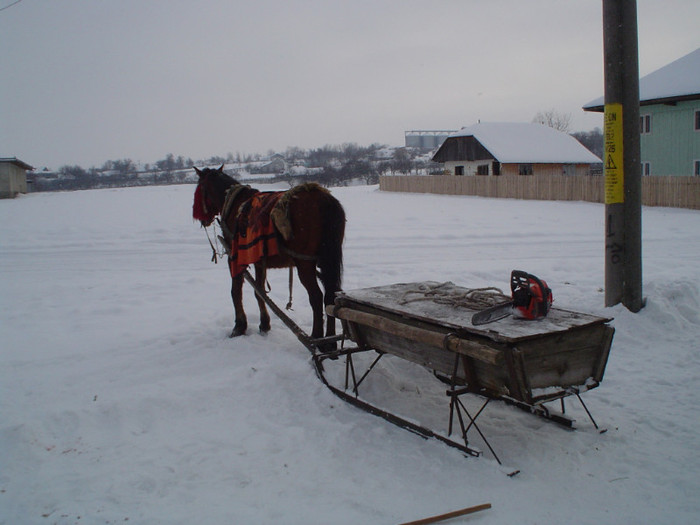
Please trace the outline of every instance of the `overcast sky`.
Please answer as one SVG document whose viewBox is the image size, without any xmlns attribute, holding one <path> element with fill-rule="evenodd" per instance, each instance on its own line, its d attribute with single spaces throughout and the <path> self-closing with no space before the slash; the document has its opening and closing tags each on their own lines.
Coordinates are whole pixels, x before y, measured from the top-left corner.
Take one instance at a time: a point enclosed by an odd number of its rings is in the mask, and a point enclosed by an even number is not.
<svg viewBox="0 0 700 525">
<path fill-rule="evenodd" d="M 282 151 L 291 146 L 310 148 L 343 143 L 403 145 L 405 129 L 456 129 L 482 121 L 530 121 L 538 111 L 551 109 L 573 115 L 572 132 L 602 126 L 601 115 L 583 113 L 580 106 L 603 94 L 602 31 L 602 0 L 189 0 L 24 0 L 0 12 L 0 156 L 16 157 L 36 167 L 65 165 L 100 166 L 107 160 L 127 158 L 152 163 L 170 153 L 198 159 L 218 155 Z M 640 71 L 642 76 L 700 47 L 700 0 L 638 0 Z M 1 9 L 16 0 L 0 0 Z"/>
</svg>

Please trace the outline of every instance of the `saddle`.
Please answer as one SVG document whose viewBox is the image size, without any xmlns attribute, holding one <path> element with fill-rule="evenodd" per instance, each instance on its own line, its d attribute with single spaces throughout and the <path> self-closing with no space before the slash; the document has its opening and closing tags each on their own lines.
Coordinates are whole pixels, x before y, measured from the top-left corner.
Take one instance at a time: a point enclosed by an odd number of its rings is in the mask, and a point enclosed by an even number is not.
<svg viewBox="0 0 700 525">
<path fill-rule="evenodd" d="M 293 237 L 291 224 L 289 218 L 289 208 L 291 200 L 301 192 L 310 191 L 329 191 L 315 183 L 311 182 L 296 186 L 288 191 L 264 192 L 258 192 L 241 205 L 236 216 L 234 230 L 226 233 L 232 240 L 229 255 L 229 264 L 232 277 L 238 276 L 246 269 L 248 265 L 257 263 L 265 257 L 277 255 L 281 252 L 279 242 L 288 241 Z M 309 258 L 296 253 L 297 258 Z M 236 194 L 232 194 L 230 200 L 231 204 Z M 222 219 L 222 230 L 225 223 Z"/>
</svg>

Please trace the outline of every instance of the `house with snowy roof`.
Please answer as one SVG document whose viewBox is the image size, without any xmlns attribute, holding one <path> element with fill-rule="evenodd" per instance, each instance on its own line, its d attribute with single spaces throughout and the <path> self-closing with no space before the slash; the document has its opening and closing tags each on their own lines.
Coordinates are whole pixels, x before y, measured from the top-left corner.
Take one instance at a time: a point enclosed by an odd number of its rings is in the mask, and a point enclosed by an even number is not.
<svg viewBox="0 0 700 525">
<path fill-rule="evenodd" d="M 481 122 L 451 134 L 442 144 L 433 156 L 432 160 L 444 164 L 445 171 L 452 175 L 588 175 L 592 164 L 599 164 L 601 160 L 570 135 L 540 124 L 532 123 L 481 123 Z"/>
<path fill-rule="evenodd" d="M 640 148 L 643 175 L 651 175 L 700 176 L 700 47 L 692 52 L 639 79 L 640 101 Z M 604 97 L 600 97 L 583 106 L 584 111 L 604 112 Z"/>
<path fill-rule="evenodd" d="M 14 157 L 10 158 L 0 158 L 0 198 L 14 198 L 20 193 L 27 193 L 27 172 L 35 169 L 28 164 Z"/>
</svg>

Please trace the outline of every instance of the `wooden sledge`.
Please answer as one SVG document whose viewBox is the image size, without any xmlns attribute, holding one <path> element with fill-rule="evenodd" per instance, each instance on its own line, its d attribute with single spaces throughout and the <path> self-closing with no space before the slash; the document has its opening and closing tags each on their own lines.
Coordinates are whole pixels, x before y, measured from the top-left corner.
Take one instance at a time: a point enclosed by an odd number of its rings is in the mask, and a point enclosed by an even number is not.
<svg viewBox="0 0 700 525">
<path fill-rule="evenodd" d="M 475 310 L 450 306 L 429 299 L 436 296 L 433 292 L 439 287 L 450 296 L 469 290 L 449 283 L 422 282 L 384 286 L 343 292 L 337 296 L 335 306 L 328 309 L 328 313 L 340 319 L 350 338 L 362 348 L 369 348 L 396 355 L 435 371 L 476 392 L 492 397 L 511 399 L 530 406 L 596 388 L 602 380 L 614 332 L 608 323 L 612 320 L 553 307 L 546 318 L 530 321 L 509 317 L 487 325 L 473 326 L 470 321 Z M 461 362 L 455 372 L 455 360 Z"/>
<path fill-rule="evenodd" d="M 547 317 L 533 321 L 509 317 L 487 325 L 475 326 L 471 323 L 472 316 L 477 310 L 455 303 L 454 299 L 471 291 L 450 283 L 422 282 L 397 284 L 343 292 L 337 295 L 335 305 L 327 307 L 327 313 L 341 319 L 345 335 L 355 342 L 359 351 L 374 350 L 380 354 L 391 354 L 430 369 L 450 386 L 450 417 L 448 434 L 452 433 L 453 419 L 456 414 L 466 445 L 468 430 L 475 428 L 495 455 L 488 442 L 476 425 L 476 419 L 490 399 L 499 399 L 569 427 L 574 423 L 565 413 L 564 398 L 575 395 L 584 407 L 594 426 L 598 427 L 579 394 L 598 386 L 602 380 L 615 329 L 609 325 L 609 319 L 552 307 Z M 467 393 L 479 394 L 487 400 L 474 418 L 467 412 L 468 424 L 462 415 L 466 409 L 458 397 Z M 561 412 L 552 410 L 545 403 L 561 399 Z"/>
<path fill-rule="evenodd" d="M 473 429 L 479 434 L 499 464 L 500 460 L 475 421 L 493 398 L 502 400 L 541 416 L 570 427 L 574 422 L 564 414 L 564 397 L 575 395 L 580 401 L 594 425 L 598 427 L 579 395 L 598 386 L 603 376 L 614 332 L 609 319 L 553 308 L 546 318 L 535 321 L 507 319 L 475 328 L 470 321 L 475 310 L 441 301 L 441 296 L 458 297 L 470 290 L 448 283 L 427 282 L 400 284 L 342 292 L 337 295 L 335 304 L 327 307 L 327 313 L 341 320 L 344 332 L 331 338 L 313 339 L 290 318 L 255 282 L 247 270 L 243 275 L 257 293 L 311 353 L 315 370 L 319 378 L 335 395 L 361 409 L 426 438 L 434 438 L 470 455 L 479 456 L 481 451 L 470 446 L 467 434 Z M 429 428 L 415 421 L 364 400 L 359 396 L 359 387 L 386 353 L 431 369 L 438 378 L 449 384 L 449 421 L 447 433 Z M 327 377 L 325 364 L 340 363 L 340 357 L 345 359 L 345 387 L 335 384 Z M 353 355 L 376 352 L 376 358 L 361 375 L 355 370 Z M 470 393 L 477 394 L 485 400 L 479 410 L 470 412 L 459 397 Z M 561 414 L 552 411 L 543 404 L 561 398 Z M 324 351 L 326 344 L 341 341 L 341 348 L 332 352 Z M 460 429 L 460 439 L 451 438 L 455 416 Z M 345 346 L 347 338 L 353 340 L 357 346 Z"/>
</svg>

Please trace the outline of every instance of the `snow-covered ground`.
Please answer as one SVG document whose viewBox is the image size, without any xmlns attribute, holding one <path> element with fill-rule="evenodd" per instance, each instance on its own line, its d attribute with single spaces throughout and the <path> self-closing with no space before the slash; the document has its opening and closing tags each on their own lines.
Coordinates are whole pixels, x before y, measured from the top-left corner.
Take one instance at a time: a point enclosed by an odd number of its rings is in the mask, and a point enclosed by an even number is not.
<svg viewBox="0 0 700 525">
<path fill-rule="evenodd" d="M 613 317 L 616 333 L 604 381 L 583 397 L 606 434 L 598 434 L 576 402 L 566 406 L 580 427 L 573 432 L 497 402 L 490 404 L 479 423 L 505 464 L 521 469 L 519 476 L 508 478 L 489 455 L 470 459 L 438 442 L 428 441 L 341 402 L 316 379 L 307 351 L 276 318 L 271 333 L 229 340 L 232 318 L 226 266 L 212 264 L 205 234 L 191 219 L 192 185 L 25 195 L 0 202 L 0 524 L 184 523 L 393 524 L 489 502 L 493 508 L 449 523 L 502 524 L 697 523 L 700 518 L 700 417 L 696 414 L 700 374 L 700 211 L 645 207 L 643 214 L 644 293 L 648 304 L 639 314 L 603 306 L 604 207 L 593 203 L 525 201 L 387 193 L 365 186 L 333 189 L 347 210 L 345 289 L 424 280 L 449 281 L 468 287 L 496 285 L 506 290 L 511 269 L 524 269 L 549 281 L 557 306 Z M 399 360 L 390 361 L 376 374 L 368 391 L 404 406 L 445 390 L 428 373 Z M 272 295 L 283 305 L 287 299 L 286 271 L 270 272 Z M 308 328 L 310 315 L 302 288 L 296 282 L 294 318 Z M 251 290 L 246 295 L 251 328 L 258 324 Z"/>
</svg>

